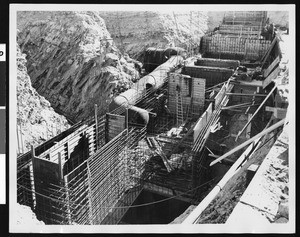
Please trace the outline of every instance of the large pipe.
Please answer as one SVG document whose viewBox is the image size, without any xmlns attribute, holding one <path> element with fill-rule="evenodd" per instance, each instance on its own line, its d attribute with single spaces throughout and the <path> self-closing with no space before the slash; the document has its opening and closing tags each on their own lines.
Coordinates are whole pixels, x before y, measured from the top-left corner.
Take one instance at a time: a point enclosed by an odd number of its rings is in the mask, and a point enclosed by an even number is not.
<svg viewBox="0 0 300 237">
<path fill-rule="evenodd" d="M 149 47 L 145 52 L 144 57 L 143 69 L 144 68 L 146 72 L 150 73 L 151 72 L 160 65 L 167 61 L 170 57 L 177 55 L 181 55 L 186 54 L 186 52 L 183 48 L 177 47 L 172 47 L 165 49 L 158 49 L 153 47 Z"/>
<path fill-rule="evenodd" d="M 118 107 L 122 106 L 129 109 L 134 111 L 140 114 L 146 125 L 149 120 L 149 114 L 147 110 L 134 106 L 139 98 L 145 93 L 148 88 L 158 89 L 162 86 L 165 81 L 167 77 L 169 72 L 183 62 L 183 56 L 172 56 L 168 61 L 157 67 L 154 71 L 140 79 L 139 81 L 134 84 L 132 88 L 122 93 L 116 97 L 114 99 L 109 106 L 109 110 L 112 111 Z"/>
</svg>

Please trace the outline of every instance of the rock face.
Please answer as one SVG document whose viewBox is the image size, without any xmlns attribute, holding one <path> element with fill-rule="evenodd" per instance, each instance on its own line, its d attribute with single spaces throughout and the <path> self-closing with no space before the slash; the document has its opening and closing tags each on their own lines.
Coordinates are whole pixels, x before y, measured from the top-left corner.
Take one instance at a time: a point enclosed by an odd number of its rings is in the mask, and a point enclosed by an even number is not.
<svg viewBox="0 0 300 237">
<path fill-rule="evenodd" d="M 133 81 L 138 80 L 140 76 L 138 71 L 135 68 L 135 63 L 130 63 L 126 61 L 114 44 L 109 33 L 106 28 L 104 20 L 95 12 L 42 12 L 18 12 L 17 20 L 19 32 L 18 37 L 18 42 L 23 53 L 27 54 L 27 63 L 28 73 L 31 78 L 33 86 L 40 94 L 46 97 L 54 108 L 69 119 L 75 121 L 79 121 L 94 114 L 94 104 L 98 104 L 99 110 L 104 113 L 113 95 L 123 91 L 130 87 Z M 28 23 L 25 23 L 27 18 Z"/>
<path fill-rule="evenodd" d="M 138 12 L 99 12 L 100 16 L 105 20 L 107 28 L 120 50 L 127 53 L 132 57 L 142 61 L 142 52 L 149 47 L 165 48 L 172 46 L 181 47 L 189 51 L 196 50 L 200 42 L 200 38 L 207 30 L 207 13 L 203 12 L 157 12 L 142 11 Z"/>
<path fill-rule="evenodd" d="M 17 115 L 18 137 L 18 147 L 19 153 L 28 152 L 31 144 L 35 146 L 53 137 L 59 133 L 67 129 L 69 125 L 65 117 L 57 114 L 46 99 L 38 94 L 31 84 L 30 78 L 27 73 L 26 62 L 25 55 L 21 53 L 20 48 L 17 46 Z"/>
</svg>

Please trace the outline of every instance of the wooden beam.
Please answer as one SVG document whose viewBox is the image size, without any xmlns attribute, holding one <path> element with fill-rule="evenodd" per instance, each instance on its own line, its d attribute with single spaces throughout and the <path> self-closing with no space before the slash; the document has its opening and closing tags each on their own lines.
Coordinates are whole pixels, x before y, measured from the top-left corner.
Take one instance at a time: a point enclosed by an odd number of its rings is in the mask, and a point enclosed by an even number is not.
<svg viewBox="0 0 300 237">
<path fill-rule="evenodd" d="M 58 152 L 58 160 L 59 172 L 59 176 L 60 182 L 63 182 L 64 177 L 63 174 L 63 167 L 61 155 L 61 152 Z"/>
<path fill-rule="evenodd" d="M 274 38 L 269 48 L 265 54 L 262 58 L 262 67 L 263 67 L 268 57 L 273 49 L 273 48 L 275 45 L 277 41 L 277 37 L 274 37 Z"/>
<path fill-rule="evenodd" d="M 232 81 L 232 84 L 237 85 L 247 86 L 262 87 L 262 81 L 257 80 L 247 81 L 243 81 L 239 80 L 241 81 Z"/>
<path fill-rule="evenodd" d="M 278 63 L 279 65 L 280 59 L 278 55 L 276 58 L 266 70 L 265 69 L 263 74 L 264 78 L 266 78 L 271 72 Z"/>
<path fill-rule="evenodd" d="M 241 109 L 228 108 L 225 110 L 229 110 L 241 113 L 242 112 L 244 111 Z"/>
<path fill-rule="evenodd" d="M 266 106 L 265 110 L 271 112 L 273 112 L 274 117 L 278 119 L 282 119 L 286 117 L 287 109 L 285 108 L 272 107 Z"/>
<path fill-rule="evenodd" d="M 226 95 L 230 95 L 243 96 L 254 96 L 265 97 L 268 95 L 264 94 L 252 94 L 238 93 L 226 93 Z"/>
<path fill-rule="evenodd" d="M 252 99 L 252 104 L 251 105 L 254 105 L 255 103 L 255 96 L 257 93 L 257 91 L 256 92 L 255 90 L 254 95 Z M 245 112 L 246 115 L 250 109 L 251 106 L 248 106 L 248 107 Z M 249 120 L 249 115 L 248 118 Z M 256 89 L 258 90 L 260 89 Z"/>
<path fill-rule="evenodd" d="M 95 106 L 95 112 L 94 110 L 95 114 L 95 126 L 96 140 L 95 144 L 96 146 L 96 150 L 98 150 L 98 141 L 99 143 L 98 134 L 98 108 L 97 104 L 93 105 Z"/>
<path fill-rule="evenodd" d="M 243 104 L 239 105 L 229 106 L 221 108 L 221 110 L 229 110 L 235 108 L 242 108 L 247 107 L 247 108 L 252 106 L 256 106 L 260 104 L 252 104 L 242 105 Z"/>
<path fill-rule="evenodd" d="M 274 86 L 271 91 L 270 91 L 268 95 L 260 105 L 249 120 L 248 121 L 246 124 L 238 134 L 235 140 L 236 142 L 239 137 L 247 127 L 252 120 L 264 104 L 274 91 L 277 87 L 278 86 Z"/>
<path fill-rule="evenodd" d="M 213 165 L 236 152 L 244 147 L 248 145 L 257 139 L 279 127 L 283 125 L 285 121 L 285 119 L 283 119 L 278 122 L 270 127 L 266 129 L 265 129 L 261 132 L 250 139 L 241 144 L 223 155 L 210 163 L 210 167 L 211 166 Z"/>
<path fill-rule="evenodd" d="M 268 85 L 270 84 L 273 79 L 277 77 L 280 71 L 280 69 L 278 65 L 277 68 L 270 74 L 269 75 L 263 82 L 263 89 Z"/>
</svg>

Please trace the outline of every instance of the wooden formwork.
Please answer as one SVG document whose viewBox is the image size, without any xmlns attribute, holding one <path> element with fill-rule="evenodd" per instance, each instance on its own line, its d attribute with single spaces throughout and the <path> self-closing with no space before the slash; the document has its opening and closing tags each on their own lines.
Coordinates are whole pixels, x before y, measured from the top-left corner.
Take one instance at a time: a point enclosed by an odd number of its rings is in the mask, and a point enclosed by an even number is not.
<svg viewBox="0 0 300 237">
<path fill-rule="evenodd" d="M 31 178 L 32 173 L 30 169 L 31 165 L 31 160 L 28 162 L 27 163 L 28 165 L 22 167 L 22 169 L 19 169 L 17 172 L 17 202 L 21 204 L 26 205 L 34 209 L 34 203 L 32 189 Z"/>
<path fill-rule="evenodd" d="M 196 124 L 193 129 L 194 133 L 193 134 L 194 143 L 196 140 L 196 139 L 198 136 L 200 132 L 206 125 L 209 120 L 212 113 L 212 103 L 210 103 L 210 104 L 203 114 L 201 116 L 196 123 Z"/>
<path fill-rule="evenodd" d="M 82 163 L 82 164 L 78 166 L 68 174 L 64 176 L 64 185 L 66 189 L 65 192 L 66 192 L 67 200 L 66 206 L 67 208 L 65 214 L 68 219 L 69 224 L 73 223 L 80 224 L 90 224 L 91 212 L 90 208 L 91 206 L 90 204 L 89 175 L 87 167 L 87 161 Z"/>
<path fill-rule="evenodd" d="M 198 66 L 186 66 L 183 71 L 182 73 L 191 76 L 191 77 L 200 78 L 206 79 L 206 83 L 205 86 L 208 87 L 214 86 L 227 80 L 231 77 L 234 71 L 233 69 L 221 68 L 214 67 Z"/>
<path fill-rule="evenodd" d="M 111 140 L 121 132 L 125 129 L 126 126 L 125 121 L 125 116 L 115 114 L 111 114 L 107 113 L 106 115 L 107 125 L 107 141 L 109 141 Z"/>
<path fill-rule="evenodd" d="M 238 55 L 242 60 L 259 60 L 265 53 L 268 49 L 272 41 L 260 39 L 253 39 L 245 37 L 231 36 L 225 36 L 219 34 L 211 36 L 205 36 L 202 38 L 201 51 L 205 54 L 209 54 L 214 56 L 217 58 L 228 55 L 227 58 L 230 59 L 236 59 Z"/>
<path fill-rule="evenodd" d="M 109 213 L 113 211 L 118 202 L 123 196 L 126 190 L 130 188 L 129 186 L 131 182 L 128 181 L 126 177 L 128 175 L 127 171 L 126 160 L 131 158 L 126 156 L 126 149 L 130 148 L 136 145 L 137 142 L 145 136 L 146 127 L 141 129 L 134 129 L 130 131 L 127 129 L 124 130 L 101 148 L 92 156 L 88 160 L 89 180 L 90 184 L 89 185 L 91 201 L 91 217 L 92 215 L 91 224 L 102 224 L 103 220 L 106 224 L 109 218 L 106 218 Z M 108 224 L 113 224 L 119 220 L 115 217 L 112 223 Z M 141 167 L 135 167 L 138 171 Z M 125 213 L 120 212 L 122 215 Z"/>
<path fill-rule="evenodd" d="M 85 154 L 79 156 L 78 159 L 80 160 L 76 160 L 69 161 L 73 164 L 68 163 L 69 168 L 66 170 L 72 170 L 79 164 L 86 158 L 92 155 L 96 150 L 96 125 L 98 128 L 98 133 L 101 136 L 98 136 L 98 140 L 100 140 L 100 143 L 103 143 L 105 130 L 105 121 L 104 117 L 99 119 L 97 124 L 88 125 L 84 124 L 75 131 L 38 156 L 39 158 L 47 160 L 54 162 L 58 164 L 59 160 L 59 155 L 63 166 L 67 163 L 69 159 L 73 157 L 75 149 L 79 149 L 80 146 L 82 146 L 81 151 L 85 150 Z"/>
<path fill-rule="evenodd" d="M 226 13 L 223 19 L 223 23 L 226 24 L 236 24 L 255 25 L 264 25 L 266 22 L 267 16 L 267 12 L 265 11 L 229 11 L 231 12 L 226 12 Z"/>
<path fill-rule="evenodd" d="M 182 98 L 183 113 L 187 116 L 190 111 L 194 116 L 199 116 L 204 106 L 205 98 L 205 90 L 206 80 L 202 78 L 188 77 L 178 73 L 170 73 L 169 77 L 168 88 L 168 108 L 172 114 L 176 114 L 177 94 L 177 86 L 180 86 L 180 91 Z"/>
<path fill-rule="evenodd" d="M 32 199 L 34 191 L 35 200 L 29 200 L 30 203 L 35 203 L 35 211 L 39 219 L 43 220 L 48 224 L 100 224 L 106 217 L 105 223 L 114 224 L 119 221 L 115 218 L 120 215 L 119 220 L 138 195 L 138 193 L 132 194 L 125 194 L 126 190 L 132 188 L 133 184 L 139 185 L 139 182 L 132 182 L 130 177 L 128 177 L 128 170 L 127 163 L 131 158 L 127 153 L 127 149 L 135 147 L 140 140 L 145 136 L 146 128 L 131 128 L 130 131 L 124 130 L 95 152 L 85 158 L 80 155 L 76 164 L 69 170 L 64 169 L 64 160 L 69 154 L 63 150 L 68 143 L 73 151 L 77 149 L 75 144 L 79 142 L 83 129 L 87 134 L 94 125 L 90 125 L 80 129 L 67 139 L 56 145 L 54 149 L 50 149 L 53 154 L 57 155 L 57 159 L 50 160 L 45 158 L 48 153 L 43 153 L 38 157 L 32 152 L 33 171 L 30 172 L 34 174 L 34 190 L 29 181 L 28 186 L 29 193 L 19 192 L 19 200 Z M 118 207 L 125 206 L 119 201 L 122 197 L 127 202 L 126 207 L 121 211 L 114 212 L 114 218 L 106 218 L 108 214 L 113 210 L 116 204 Z M 139 163 L 135 170 L 140 172 L 141 164 Z M 20 175 L 31 175 L 28 172 L 24 174 L 20 171 Z M 28 165 L 23 167 L 23 171 L 27 171 Z M 141 174 L 137 174 L 136 179 L 140 179 Z M 22 180 L 20 176 L 20 185 Z"/>
<path fill-rule="evenodd" d="M 263 28 L 259 25 L 242 25 L 244 24 L 236 25 L 229 25 L 223 24 L 219 26 L 219 30 L 222 31 L 230 31 L 237 34 L 241 32 L 261 31 L 262 29 Z"/>
<path fill-rule="evenodd" d="M 200 59 L 196 59 L 198 60 L 194 63 L 196 67 L 197 66 L 205 66 L 212 67 L 227 68 L 236 69 L 240 64 L 241 63 L 237 60 L 226 60 L 216 59 L 206 58 L 202 58 Z"/>
<path fill-rule="evenodd" d="M 24 205 L 30 206 L 35 211 L 35 204 L 36 200 L 34 200 L 35 196 L 34 192 L 34 182 L 32 162 L 32 151 L 30 151 L 17 157 L 17 202 Z M 78 129 L 83 123 L 77 123 L 68 129 L 54 137 L 50 139 L 44 143 L 34 148 L 33 149 L 34 155 L 38 157 L 46 151 L 53 147 L 56 143 L 61 141 L 68 136 Z"/>
<path fill-rule="evenodd" d="M 34 157 L 32 161 L 33 162 L 34 184 L 35 198 L 36 202 L 35 211 L 37 218 L 44 221 L 47 224 L 67 224 L 67 218 L 65 214 L 66 202 L 65 204 L 64 194 L 60 191 L 62 187 L 62 172 L 60 164 L 55 163 L 51 161 Z"/>
</svg>

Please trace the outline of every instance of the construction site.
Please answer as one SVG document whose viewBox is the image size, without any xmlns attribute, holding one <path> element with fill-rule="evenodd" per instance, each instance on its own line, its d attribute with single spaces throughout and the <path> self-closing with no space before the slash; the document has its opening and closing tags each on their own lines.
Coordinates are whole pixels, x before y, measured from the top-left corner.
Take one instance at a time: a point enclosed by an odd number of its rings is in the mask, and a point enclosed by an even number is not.
<svg viewBox="0 0 300 237">
<path fill-rule="evenodd" d="M 66 130 L 40 145 L 31 147 L 31 151 L 17 156 L 17 203 L 30 207 L 39 219 L 46 224 L 75 225 L 168 224 L 183 213 L 192 205 L 197 207 L 218 183 L 229 171 L 246 163 L 260 146 L 266 142 L 268 134 L 273 134 L 273 144 L 287 122 L 286 117 L 289 102 L 282 96 L 284 89 L 280 89 L 281 84 L 288 84 L 288 69 L 285 64 L 281 43 L 282 39 L 276 33 L 273 25 L 268 22 L 267 11 L 250 11 L 248 12 L 226 12 L 220 25 L 200 38 L 196 49 L 177 47 L 160 48 L 149 47 L 143 53 L 143 76 L 128 89 L 116 96 L 109 105 L 108 111 L 103 115 L 95 101 L 93 116 L 76 123 Z M 187 214 L 186 223 L 196 224 L 200 213 Z M 259 166 L 247 172 L 254 175 Z"/>
</svg>

